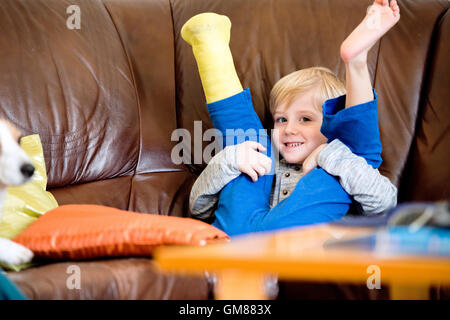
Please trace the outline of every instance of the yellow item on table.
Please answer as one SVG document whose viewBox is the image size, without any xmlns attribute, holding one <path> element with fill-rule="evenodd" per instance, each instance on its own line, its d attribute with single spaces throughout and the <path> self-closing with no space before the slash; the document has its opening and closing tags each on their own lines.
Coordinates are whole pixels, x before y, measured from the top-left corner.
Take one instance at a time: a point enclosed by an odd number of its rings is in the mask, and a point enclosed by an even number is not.
<svg viewBox="0 0 450 320">
<path fill-rule="evenodd" d="M 212 13 L 203 13 L 195 16 L 188 20 L 181 29 L 181 35 L 183 39 L 191 45 L 198 67 L 207 103 L 213 102 L 227 98 L 241 92 L 243 89 L 237 74 L 235 68 L 231 52 L 229 47 L 231 23 L 228 17 Z"/>
<path fill-rule="evenodd" d="M 29 157 L 35 168 L 34 174 L 31 180 L 24 185 L 12 187 L 8 187 L 8 191 L 3 204 L 0 225 L 0 237 L 10 239 L 22 232 L 27 227 L 39 217 L 47 211 L 58 207 L 58 203 L 50 192 L 46 192 L 47 181 L 47 177 L 43 151 L 41 142 L 38 134 L 22 137 L 20 145 Z M 5 266 L 11 269 L 16 269 L 11 266 Z"/>
</svg>

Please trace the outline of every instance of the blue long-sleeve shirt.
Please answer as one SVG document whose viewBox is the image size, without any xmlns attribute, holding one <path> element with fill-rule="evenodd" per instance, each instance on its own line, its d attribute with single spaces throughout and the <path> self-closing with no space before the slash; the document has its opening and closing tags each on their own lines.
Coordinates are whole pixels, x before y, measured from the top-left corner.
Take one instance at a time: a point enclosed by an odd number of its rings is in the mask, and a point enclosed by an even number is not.
<svg viewBox="0 0 450 320">
<path fill-rule="evenodd" d="M 339 219 L 346 214 L 352 201 L 351 196 L 342 188 L 337 177 L 331 175 L 321 168 L 315 168 L 300 180 L 289 198 L 285 199 L 271 209 L 269 201 L 273 179 L 273 173 L 262 177 L 255 182 L 245 175 L 239 176 L 224 187 L 220 193 L 217 207 L 213 224 L 230 235 L 235 235 L 251 232 L 277 229 L 316 223 L 326 222 Z M 327 100 L 323 106 L 323 120 L 321 131 L 330 142 L 337 138 L 350 148 L 352 152 L 364 158 L 372 167 L 377 168 L 381 163 L 381 144 L 378 126 L 377 98 L 374 90 L 374 99 L 368 102 L 345 109 L 345 96 Z M 242 137 L 232 137 L 229 129 L 241 129 L 240 133 L 253 130 L 256 134 L 256 138 L 248 137 L 253 140 L 260 139 L 260 142 L 267 138 L 267 134 L 261 134 L 262 125 L 253 108 L 250 93 L 248 89 L 238 94 L 223 100 L 208 104 L 208 109 L 213 125 L 223 133 L 225 145 L 243 142 Z M 270 143 L 266 142 L 267 154 L 274 158 Z"/>
</svg>

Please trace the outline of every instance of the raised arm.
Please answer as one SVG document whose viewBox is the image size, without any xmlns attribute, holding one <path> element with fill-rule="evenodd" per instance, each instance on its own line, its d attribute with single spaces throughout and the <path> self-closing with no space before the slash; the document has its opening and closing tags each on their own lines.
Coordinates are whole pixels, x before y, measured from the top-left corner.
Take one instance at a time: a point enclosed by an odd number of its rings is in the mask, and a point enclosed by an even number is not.
<svg viewBox="0 0 450 320">
<path fill-rule="evenodd" d="M 369 9 L 364 19 L 345 40 L 341 46 L 341 57 L 345 64 L 346 72 L 346 89 L 347 93 L 346 102 L 346 108 L 368 102 L 374 98 L 372 92 L 372 86 L 367 65 L 367 54 L 374 44 L 391 28 L 400 20 L 400 10 L 397 4 L 396 0 L 375 0 L 373 4 Z"/>
<path fill-rule="evenodd" d="M 330 174 L 339 177 L 339 182 L 347 193 L 350 194 L 355 201 L 361 204 L 365 215 L 374 215 L 395 207 L 397 203 L 397 188 L 391 183 L 389 179 L 382 175 L 379 171 L 368 164 L 365 159 L 352 153 L 350 149 L 337 139 L 329 144 L 319 152 L 317 159 L 317 164 Z"/>
<path fill-rule="evenodd" d="M 323 106 L 323 120 L 321 131 L 327 138 L 329 142 L 338 139 L 351 149 L 353 153 L 364 158 L 372 167 L 376 168 L 382 163 L 381 154 L 382 149 L 378 124 L 377 97 L 375 91 L 372 87 L 367 64 L 367 54 L 370 49 L 400 18 L 399 8 L 395 0 L 390 1 L 386 0 L 375 0 L 364 19 L 344 41 L 341 46 L 341 55 L 346 67 L 346 96 L 327 100 Z"/>
</svg>

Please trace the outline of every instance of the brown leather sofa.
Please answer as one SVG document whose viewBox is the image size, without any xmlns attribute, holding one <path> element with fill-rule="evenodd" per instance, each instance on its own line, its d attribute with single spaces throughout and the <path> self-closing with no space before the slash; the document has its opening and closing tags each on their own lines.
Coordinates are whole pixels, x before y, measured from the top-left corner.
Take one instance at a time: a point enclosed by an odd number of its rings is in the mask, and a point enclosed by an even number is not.
<svg viewBox="0 0 450 320">
<path fill-rule="evenodd" d="M 205 164 L 175 165 L 171 160 L 171 150 L 179 141 L 171 141 L 171 133 L 177 128 L 186 128 L 194 135 L 194 121 L 201 120 L 203 131 L 211 127 L 195 62 L 190 48 L 180 37 L 180 28 L 192 16 L 200 12 L 211 11 L 229 16 L 232 22 L 231 47 L 239 76 L 244 86 L 251 88 L 255 109 L 268 129 L 272 126 L 268 105 L 269 90 L 280 77 L 295 70 L 316 65 L 328 67 L 343 78 L 345 70 L 339 56 L 339 44 L 359 22 L 371 0 L 70 0 L 2 0 L 0 4 L 0 116 L 10 120 L 26 134 L 40 133 L 44 149 L 48 178 L 48 187 L 60 204 L 79 203 L 101 204 L 122 209 L 176 216 L 188 216 L 188 195 L 193 182 Z M 400 0 L 401 20 L 375 47 L 369 55 L 369 67 L 374 85 L 379 95 L 379 109 L 384 161 L 380 170 L 399 187 L 399 201 L 432 201 L 450 198 L 448 161 L 449 157 L 450 81 L 449 54 L 450 40 L 450 18 L 448 0 Z M 192 277 L 159 273 L 151 259 L 135 258 L 117 258 L 92 261 L 55 262 L 8 275 L 27 296 L 34 299 L 204 299 L 211 298 L 211 286 L 205 277 Z M 81 8 L 81 30 L 67 28 L 67 7 L 74 4 Z M 329 294 L 345 297 L 372 298 L 372 293 L 355 294 L 347 290 L 334 290 L 315 286 L 321 298 Z M 67 289 L 68 267 L 77 264 L 81 271 L 81 289 Z M 310 286 L 299 283 L 295 290 L 311 292 Z"/>
</svg>

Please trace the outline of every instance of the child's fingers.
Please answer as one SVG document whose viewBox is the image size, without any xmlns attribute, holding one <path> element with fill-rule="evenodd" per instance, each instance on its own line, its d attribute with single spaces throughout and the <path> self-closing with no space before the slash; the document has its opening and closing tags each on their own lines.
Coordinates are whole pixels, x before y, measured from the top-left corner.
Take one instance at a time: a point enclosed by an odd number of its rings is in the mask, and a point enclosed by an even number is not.
<svg viewBox="0 0 450 320">
<path fill-rule="evenodd" d="M 244 166 L 239 170 L 243 173 L 249 176 L 253 182 L 257 181 L 258 177 L 258 175 L 256 171 L 248 164 Z"/>
<path fill-rule="evenodd" d="M 266 174 L 270 172 L 271 170 L 272 164 L 272 160 L 271 158 L 266 156 L 262 154 L 259 154 L 259 163 L 264 167 Z"/>
<path fill-rule="evenodd" d="M 254 141 L 246 141 L 242 143 L 247 146 L 252 148 L 253 149 L 257 149 L 258 142 Z"/>
<path fill-rule="evenodd" d="M 238 146 L 236 155 L 237 161 L 237 165 L 239 170 L 247 174 L 251 177 L 253 181 L 256 181 L 258 176 L 262 176 L 271 171 L 271 159 L 263 154 L 257 151 L 258 150 L 263 151 L 267 149 L 261 144 L 257 142 L 253 141 L 246 141 Z"/>
<path fill-rule="evenodd" d="M 263 152 L 265 152 L 267 150 L 266 147 L 265 148 L 262 144 L 258 143 L 258 151 Z"/>
<path fill-rule="evenodd" d="M 262 176 L 266 174 L 265 168 L 261 165 L 256 164 L 256 165 L 253 166 L 253 168 L 256 172 L 258 176 Z"/>
<path fill-rule="evenodd" d="M 306 174 L 318 166 L 316 159 L 312 158 L 308 159 L 307 160 L 303 165 L 303 173 Z"/>
<path fill-rule="evenodd" d="M 304 176 L 307 173 L 317 166 L 317 163 L 311 158 L 304 160 L 302 167 Z"/>
<path fill-rule="evenodd" d="M 319 146 L 305 159 L 305 160 L 303 163 L 303 170 L 304 174 L 305 174 L 313 169 L 317 166 L 318 166 L 318 156 L 321 151 L 327 146 L 327 144 L 323 144 Z"/>
<path fill-rule="evenodd" d="M 255 141 L 248 141 L 244 142 L 247 146 L 255 150 L 264 152 L 266 149 L 262 144 Z"/>
<path fill-rule="evenodd" d="M 247 173 L 254 183 L 255 182 L 258 180 L 258 176 L 257 172 L 252 169 L 249 169 Z"/>
<path fill-rule="evenodd" d="M 271 171 L 272 167 L 272 162 L 270 158 L 269 157 L 268 161 L 265 161 L 264 164 L 263 164 L 266 171 L 266 175 L 267 174 Z"/>
<path fill-rule="evenodd" d="M 310 171 L 315 168 L 318 164 L 317 161 L 317 157 L 319 153 L 323 148 L 324 147 L 320 146 L 314 150 L 305 160 L 302 165 L 303 173 L 304 174 L 308 173 Z"/>
</svg>

